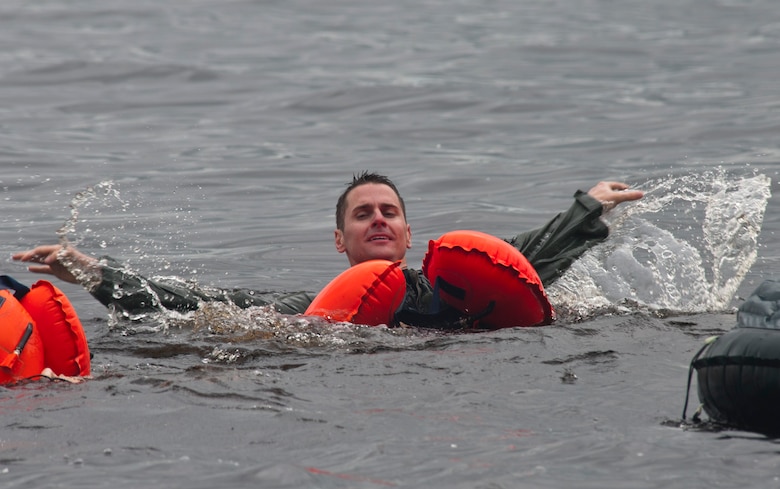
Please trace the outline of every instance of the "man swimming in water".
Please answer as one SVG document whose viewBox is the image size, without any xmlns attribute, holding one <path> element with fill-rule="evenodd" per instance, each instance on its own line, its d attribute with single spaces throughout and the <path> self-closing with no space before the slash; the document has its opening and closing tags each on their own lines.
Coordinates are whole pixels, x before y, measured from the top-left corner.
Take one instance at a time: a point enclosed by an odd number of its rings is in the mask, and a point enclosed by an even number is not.
<svg viewBox="0 0 780 489">
<path fill-rule="evenodd" d="M 244 289 L 217 289 L 192 287 L 148 278 L 132 272 L 110 257 L 97 258 L 89 256 L 71 247 L 64 248 L 59 245 L 44 245 L 12 255 L 13 260 L 34 263 L 27 268 L 32 272 L 53 275 L 67 282 L 80 283 L 104 305 L 114 307 L 128 314 L 135 314 L 165 309 L 183 311 L 196 310 L 203 301 L 233 302 L 240 307 L 271 305 L 282 314 L 299 314 L 304 312 L 315 296 L 307 292 L 285 293 L 265 293 Z M 334 238 L 337 251 L 345 254 L 351 266 L 373 259 L 383 259 L 402 262 L 407 285 L 405 298 L 398 317 L 417 318 L 423 323 L 432 299 L 433 287 L 420 271 L 406 267 L 406 252 L 411 246 L 411 226 L 407 223 L 405 204 L 394 183 L 385 176 L 374 173 L 364 172 L 355 176 L 337 202 Z M 507 241 L 521 251 L 536 270 L 545 286 L 551 284 L 583 253 L 608 237 L 609 229 L 599 217 L 606 211 L 623 202 L 641 199 L 642 191 L 630 190 L 625 183 L 605 181 L 599 183 L 587 192 L 577 191 L 574 196 L 575 201 L 567 211 L 557 215 L 543 227 L 517 235 Z M 432 323 L 423 326 L 440 326 Z M 433 321 L 441 321 L 442 315 Z"/>
</svg>

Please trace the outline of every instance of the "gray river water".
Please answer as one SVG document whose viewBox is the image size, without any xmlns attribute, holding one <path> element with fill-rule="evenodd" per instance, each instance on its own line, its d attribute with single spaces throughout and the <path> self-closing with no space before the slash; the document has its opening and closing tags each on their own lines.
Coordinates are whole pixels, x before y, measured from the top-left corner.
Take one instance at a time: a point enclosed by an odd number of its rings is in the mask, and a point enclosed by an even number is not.
<svg viewBox="0 0 780 489">
<path fill-rule="evenodd" d="M 79 286 L 59 283 L 83 320 L 93 355 L 93 379 L 77 385 L 39 381 L 0 389 L 0 487 L 279 487 L 606 488 L 779 487 L 777 441 L 750 433 L 681 425 L 689 361 L 704 340 L 735 325 L 734 309 L 764 279 L 780 275 L 780 205 L 775 197 L 780 160 L 780 4 L 768 0 L 552 1 L 196 1 L 3 1 L 0 10 L 0 242 L 3 272 L 27 284 L 39 278 L 8 258 L 12 252 L 63 239 L 92 254 L 113 256 L 144 274 L 228 287 L 317 291 L 348 265 L 332 246 L 335 200 L 354 172 L 373 169 L 394 178 L 406 200 L 414 239 L 408 263 L 419 264 L 430 240 L 451 229 L 476 229 L 504 237 L 535 227 L 569 206 L 573 192 L 609 178 L 646 190 L 646 198 L 605 215 L 613 234 L 547 291 L 560 317 L 553 326 L 461 335 L 329 324 L 257 310 L 211 306 L 189 315 L 158 315 L 132 321 L 116 318 Z"/>
</svg>

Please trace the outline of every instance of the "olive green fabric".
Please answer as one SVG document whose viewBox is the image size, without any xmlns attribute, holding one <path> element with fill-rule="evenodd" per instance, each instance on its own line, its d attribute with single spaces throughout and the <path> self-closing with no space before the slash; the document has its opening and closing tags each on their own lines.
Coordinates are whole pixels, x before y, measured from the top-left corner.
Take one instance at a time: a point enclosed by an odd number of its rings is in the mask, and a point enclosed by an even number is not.
<svg viewBox="0 0 780 489">
<path fill-rule="evenodd" d="M 190 283 L 148 278 L 124 268 L 115 260 L 109 257 L 104 257 L 103 278 L 97 289 L 91 294 L 106 306 L 112 305 L 131 315 L 166 309 L 185 312 L 196 310 L 202 302 L 216 301 L 221 302 L 231 302 L 242 308 L 271 305 L 279 312 L 285 314 L 294 314 L 304 312 L 315 296 L 306 292 L 264 292 L 245 289 L 225 289 L 200 287 Z"/>
<path fill-rule="evenodd" d="M 575 201 L 567 211 L 556 216 L 541 228 L 518 235 L 507 241 L 521 251 L 535 269 L 546 287 L 550 285 L 568 269 L 570 265 L 586 251 L 607 238 L 610 230 L 600 218 L 603 211 L 602 203 L 580 190 L 574 194 Z"/>
<path fill-rule="evenodd" d="M 103 280 L 91 294 L 106 306 L 111 305 L 131 315 L 165 309 L 180 311 L 191 311 L 197 309 L 201 303 L 210 301 L 231 302 L 243 308 L 254 306 L 272 306 L 281 314 L 299 314 L 304 312 L 315 296 L 308 292 L 264 292 L 245 289 L 227 289 L 200 287 L 190 283 L 147 278 L 126 268 L 110 257 L 104 257 Z M 556 279 L 583 253 L 608 236 L 608 228 L 599 218 L 603 209 L 599 202 L 582 191 L 578 191 L 574 196 L 575 201 L 567 211 L 556 216 L 543 227 L 515 236 L 507 241 L 522 252 L 537 271 L 545 287 Z M 407 294 L 402 309 L 423 313 L 428 312 L 432 297 L 432 286 L 419 270 L 406 270 Z"/>
</svg>

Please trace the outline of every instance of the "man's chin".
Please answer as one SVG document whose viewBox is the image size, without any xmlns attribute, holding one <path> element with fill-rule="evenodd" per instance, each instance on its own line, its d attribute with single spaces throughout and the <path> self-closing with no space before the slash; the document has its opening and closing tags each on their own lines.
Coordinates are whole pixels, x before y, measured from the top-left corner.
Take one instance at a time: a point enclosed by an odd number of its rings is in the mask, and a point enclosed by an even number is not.
<svg viewBox="0 0 780 489">
<path fill-rule="evenodd" d="M 393 253 L 374 253 L 370 255 L 369 255 L 371 260 L 386 260 L 394 262 L 400 260 L 400 258 L 397 258 L 397 255 Z"/>
</svg>

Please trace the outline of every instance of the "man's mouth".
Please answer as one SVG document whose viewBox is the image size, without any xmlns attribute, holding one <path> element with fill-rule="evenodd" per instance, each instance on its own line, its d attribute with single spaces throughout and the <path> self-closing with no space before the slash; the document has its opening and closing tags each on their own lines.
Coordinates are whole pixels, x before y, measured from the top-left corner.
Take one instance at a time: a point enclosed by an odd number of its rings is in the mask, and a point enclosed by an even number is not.
<svg viewBox="0 0 780 489">
<path fill-rule="evenodd" d="M 386 236 L 380 235 L 382 236 L 374 236 L 369 239 L 369 241 L 377 241 L 381 240 L 383 241 L 390 240 L 390 238 Z"/>
</svg>

